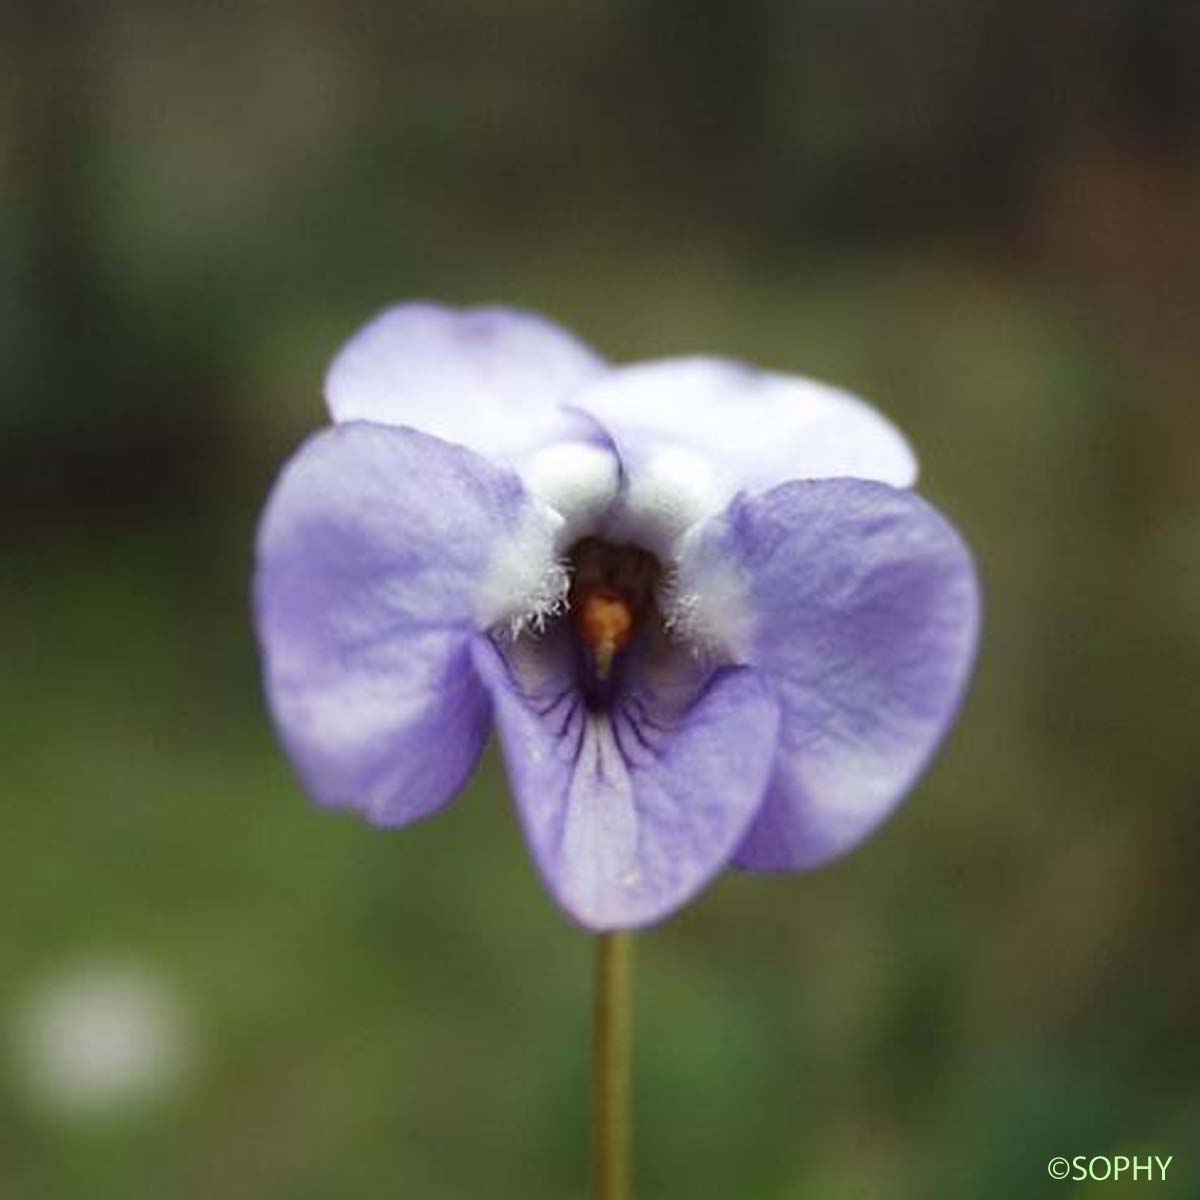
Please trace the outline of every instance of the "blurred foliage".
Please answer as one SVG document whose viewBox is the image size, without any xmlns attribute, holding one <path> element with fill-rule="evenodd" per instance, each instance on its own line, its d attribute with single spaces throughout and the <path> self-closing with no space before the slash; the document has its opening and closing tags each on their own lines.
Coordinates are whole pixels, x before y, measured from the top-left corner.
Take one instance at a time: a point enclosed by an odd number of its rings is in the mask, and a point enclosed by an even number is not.
<svg viewBox="0 0 1200 1200">
<path fill-rule="evenodd" d="M 410 296 L 540 307 L 618 359 L 706 350 L 832 379 L 872 396 L 910 432 L 924 459 L 924 488 L 968 533 L 986 581 L 989 620 L 975 690 L 947 750 L 902 815 L 845 863 L 804 877 L 730 876 L 642 944 L 639 984 L 638 1161 L 646 1197 L 1050 1196 L 1066 1192 L 1045 1175 L 1052 1154 L 1174 1154 L 1163 1197 L 1199 1196 L 1200 786 L 1196 737 L 1200 647 L 1200 511 L 1195 320 L 1200 307 L 1200 10 L 1189 1 L 733 0 L 326 3 L 200 6 L 135 0 L 19 2 L 0 17 L 0 519 L 5 527 L 0 695 L 9 812 L 0 851 L 0 968 L 7 1014 L 28 984 L 87 954 L 124 954 L 155 969 L 184 997 L 198 1053 L 189 1081 L 155 1104 L 102 1121 L 39 1112 L 0 1060 L 0 1195 L 41 1200 L 171 1197 L 571 1196 L 585 1179 L 589 947 L 543 896 L 521 844 L 494 759 L 450 811 L 398 836 L 313 810 L 301 798 L 264 717 L 246 614 L 256 512 L 283 457 L 322 417 L 318 380 L 338 343 L 384 302 Z"/>
</svg>

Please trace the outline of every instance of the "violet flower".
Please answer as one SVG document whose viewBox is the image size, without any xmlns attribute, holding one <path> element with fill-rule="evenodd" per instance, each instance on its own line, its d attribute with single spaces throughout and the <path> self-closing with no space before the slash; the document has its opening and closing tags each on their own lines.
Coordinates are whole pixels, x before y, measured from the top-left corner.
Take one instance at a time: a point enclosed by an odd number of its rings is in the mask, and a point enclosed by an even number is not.
<svg viewBox="0 0 1200 1200">
<path fill-rule="evenodd" d="M 321 805 L 358 810 L 379 826 L 400 826 L 436 812 L 465 785 L 496 722 L 523 830 L 548 889 L 573 920 L 595 931 L 638 927 L 666 918 L 729 864 L 760 870 L 811 869 L 858 844 L 893 810 L 914 783 L 953 720 L 976 651 L 980 602 L 969 553 L 952 525 L 911 490 L 917 463 L 901 433 L 862 400 L 822 384 L 713 359 L 689 358 L 613 367 L 550 321 L 519 311 L 406 304 L 385 312 L 352 339 L 333 362 L 325 388 L 334 426 L 310 438 L 281 473 L 260 527 L 255 597 L 268 697 L 281 736 L 306 788 Z"/>
</svg>

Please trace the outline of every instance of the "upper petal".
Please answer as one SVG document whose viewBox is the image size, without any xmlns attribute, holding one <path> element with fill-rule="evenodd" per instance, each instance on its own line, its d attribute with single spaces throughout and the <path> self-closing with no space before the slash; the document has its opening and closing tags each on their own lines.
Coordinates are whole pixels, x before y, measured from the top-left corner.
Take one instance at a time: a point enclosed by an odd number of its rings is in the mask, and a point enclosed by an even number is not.
<svg viewBox="0 0 1200 1200">
<path fill-rule="evenodd" d="M 875 409 L 851 394 L 812 380 L 764 371 L 731 361 L 688 357 L 637 364 L 598 375 L 574 396 L 570 404 L 594 418 L 614 440 L 626 479 L 613 535 L 635 539 L 665 554 L 676 537 L 697 520 L 719 513 L 738 491 L 760 492 L 791 480 L 848 477 L 876 480 L 898 487 L 911 486 L 917 475 L 916 457 L 901 433 Z"/>
<path fill-rule="evenodd" d="M 661 920 L 687 901 L 727 864 L 762 801 L 775 745 L 778 713 L 768 687 L 751 671 L 735 667 L 712 674 L 699 689 L 676 670 L 646 674 L 633 692 L 608 711 L 590 711 L 573 685 L 570 669 L 552 642 L 524 643 L 501 654 L 489 639 L 477 640 L 474 659 L 492 695 L 506 762 L 526 836 L 547 886 L 574 921 L 593 930 L 639 927 Z"/>
<path fill-rule="evenodd" d="M 578 339 L 540 315 L 506 308 L 454 309 L 431 303 L 407 303 L 387 309 L 356 334 L 335 357 L 326 379 L 326 397 L 334 421 L 363 420 L 411 427 L 469 448 L 486 457 L 517 469 L 530 489 L 576 523 L 589 521 L 613 498 L 617 482 L 617 462 L 608 443 L 591 420 L 562 406 L 581 384 L 607 369 L 603 360 Z"/>
<path fill-rule="evenodd" d="M 903 798 L 949 728 L 963 693 L 977 645 L 980 599 L 970 554 L 956 531 L 934 508 L 912 493 L 854 479 L 783 485 L 763 496 L 737 499 L 727 513 L 690 538 L 680 572 L 680 589 L 703 597 L 706 590 L 722 598 L 707 616 L 709 634 L 727 612 L 732 616 L 730 640 L 742 656 L 772 680 L 782 708 L 778 755 L 765 803 L 738 854 L 738 864 L 763 869 L 812 867 L 848 849 L 865 837 Z"/>
<path fill-rule="evenodd" d="M 469 644 L 476 631 L 538 601 L 538 588 L 563 587 L 551 550 L 556 520 L 525 494 L 517 478 L 468 451 L 410 430 L 356 423 L 335 427 L 310 439 L 287 465 L 275 487 L 260 526 L 255 584 L 256 620 L 269 702 L 284 742 L 311 794 L 324 805 L 358 808 L 379 824 L 400 824 L 424 815 L 451 797 L 468 778 L 490 728 L 489 703 L 470 662 Z"/>
</svg>

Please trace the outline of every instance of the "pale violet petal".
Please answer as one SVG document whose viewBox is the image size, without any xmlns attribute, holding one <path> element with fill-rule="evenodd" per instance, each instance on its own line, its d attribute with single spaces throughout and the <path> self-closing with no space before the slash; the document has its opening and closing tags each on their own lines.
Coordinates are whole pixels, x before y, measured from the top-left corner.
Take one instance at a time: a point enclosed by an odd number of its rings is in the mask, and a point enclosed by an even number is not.
<svg viewBox="0 0 1200 1200">
<path fill-rule="evenodd" d="M 726 866 L 760 805 L 776 745 L 777 709 L 769 690 L 753 671 L 726 668 L 696 681 L 694 664 L 681 655 L 671 664 L 640 672 L 630 691 L 607 709 L 589 710 L 576 686 L 570 645 L 552 637 L 499 648 L 490 639 L 477 639 L 474 660 L 492 695 L 504 755 L 525 834 L 547 886 L 571 919 L 593 931 L 640 927 L 660 921 L 689 900 Z"/>
<path fill-rule="evenodd" d="M 281 736 L 308 790 L 322 805 L 357 808 L 378 824 L 401 824 L 425 815 L 450 798 L 468 778 L 490 729 L 489 701 L 472 667 L 469 644 L 479 630 L 498 623 L 520 624 L 540 607 L 560 604 L 566 580 L 552 553 L 559 520 L 525 493 L 517 476 L 464 449 L 414 431 L 364 423 L 348 423 L 315 435 L 293 457 L 277 482 L 260 526 L 254 595 L 267 695 Z"/>
<path fill-rule="evenodd" d="M 549 506 L 563 518 L 563 528 L 559 537 L 560 548 L 565 550 L 574 541 L 600 527 L 618 492 L 620 475 L 618 459 L 609 445 L 592 442 L 569 441 L 549 444 L 531 452 L 516 463 L 515 467 L 529 492 Z"/>
<path fill-rule="evenodd" d="M 758 497 L 738 497 L 728 511 L 687 539 L 677 581 L 681 599 L 716 587 L 721 599 L 697 604 L 707 615 L 706 634 L 725 642 L 772 683 L 782 711 L 778 753 L 766 800 L 737 855 L 740 866 L 780 870 L 812 867 L 848 850 L 868 835 L 905 797 L 953 722 L 972 666 L 978 638 L 980 599 L 971 557 L 958 533 L 932 506 L 911 492 L 872 482 L 845 479 L 784 485 Z"/>
<path fill-rule="evenodd" d="M 415 302 L 394 306 L 373 319 L 342 348 L 329 369 L 324 390 L 334 421 L 363 420 L 410 427 L 468 448 L 517 470 L 532 492 L 563 514 L 572 530 L 587 524 L 610 503 L 617 491 L 618 464 L 608 440 L 588 416 L 564 407 L 581 385 L 607 370 L 605 362 L 582 342 L 544 317 L 525 311 L 496 307 L 459 310 L 436 304 Z"/>
<path fill-rule="evenodd" d="M 640 363 L 598 375 L 576 393 L 569 404 L 595 419 L 616 445 L 625 479 L 620 506 L 610 523 L 613 537 L 634 539 L 661 553 L 669 553 L 673 540 L 696 521 L 719 513 L 738 491 L 761 492 L 790 480 L 855 477 L 907 488 L 916 480 L 917 466 L 913 451 L 898 429 L 865 401 L 833 387 L 807 379 L 764 371 L 731 361 L 702 358 L 682 358 Z"/>
</svg>

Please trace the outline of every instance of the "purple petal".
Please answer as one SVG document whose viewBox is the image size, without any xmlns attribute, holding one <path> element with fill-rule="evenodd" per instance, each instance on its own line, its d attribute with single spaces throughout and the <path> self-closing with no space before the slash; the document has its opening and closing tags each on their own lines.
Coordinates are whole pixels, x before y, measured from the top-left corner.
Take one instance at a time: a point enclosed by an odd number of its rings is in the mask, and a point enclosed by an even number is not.
<svg viewBox="0 0 1200 1200">
<path fill-rule="evenodd" d="M 606 369 L 604 361 L 580 341 L 542 316 L 505 308 L 457 310 L 430 303 L 408 303 L 389 308 L 360 330 L 336 356 L 326 378 L 326 397 L 334 421 L 364 420 L 411 427 L 472 449 L 494 460 L 514 464 L 542 446 L 565 440 L 596 441 L 594 423 L 562 410 L 561 405 L 583 382 Z"/>
<path fill-rule="evenodd" d="M 636 690 L 609 712 L 588 711 L 574 687 L 568 660 L 552 642 L 507 648 L 503 656 L 488 638 L 476 641 L 475 662 L 492 694 L 505 757 L 526 836 L 547 885 L 565 911 L 582 926 L 595 930 L 640 927 L 663 919 L 699 891 L 727 863 L 759 807 L 774 755 L 778 710 L 768 690 L 753 671 L 734 667 L 713 674 L 697 692 L 687 662 L 644 673 Z"/>
<path fill-rule="evenodd" d="M 612 534 L 667 554 L 674 539 L 697 520 L 719 514 L 738 491 L 762 492 L 790 480 L 856 476 L 906 488 L 917 478 L 916 458 L 903 436 L 886 418 L 854 395 L 815 381 L 763 371 L 731 361 L 691 358 L 637 364 L 598 375 L 569 402 L 595 419 L 616 444 L 626 481 Z"/>
<path fill-rule="evenodd" d="M 785 485 L 757 498 L 741 498 L 697 540 L 683 569 L 687 587 L 702 590 L 709 579 L 727 587 L 730 570 L 742 577 L 750 622 L 744 632 L 743 658 L 773 681 L 782 709 L 778 756 L 766 801 L 736 857 L 740 866 L 770 870 L 812 867 L 845 851 L 866 837 L 904 797 L 951 725 L 967 682 L 977 643 L 980 600 L 969 552 L 952 526 L 931 506 L 911 493 L 864 481 L 837 480 Z"/>
<path fill-rule="evenodd" d="M 490 729 L 489 701 L 471 665 L 469 644 L 478 629 L 497 616 L 498 596 L 513 579 L 512 561 L 538 570 L 538 554 L 548 554 L 552 530 L 538 526 L 542 515 L 527 499 L 516 476 L 462 449 L 411 431 L 361 423 L 337 426 L 310 439 L 288 464 L 275 487 L 260 527 L 255 585 L 256 616 L 269 702 L 284 743 L 309 791 L 324 806 L 357 808 L 378 824 L 399 825 L 427 814 L 450 798 L 468 778 Z"/>
</svg>

